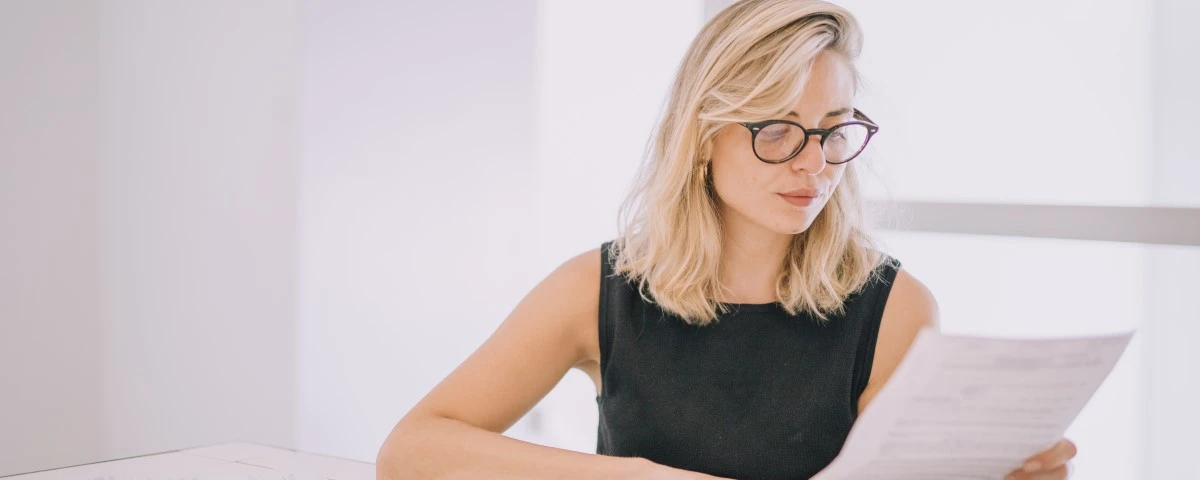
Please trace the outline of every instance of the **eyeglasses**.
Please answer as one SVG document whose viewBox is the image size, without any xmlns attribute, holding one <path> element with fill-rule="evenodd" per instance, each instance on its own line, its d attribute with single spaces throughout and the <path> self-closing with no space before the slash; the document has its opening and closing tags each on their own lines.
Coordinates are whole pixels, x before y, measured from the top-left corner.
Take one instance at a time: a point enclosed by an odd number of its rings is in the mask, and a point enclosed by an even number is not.
<svg viewBox="0 0 1200 480">
<path fill-rule="evenodd" d="M 820 135 L 820 143 L 827 163 L 834 164 L 846 163 L 858 156 L 865 148 L 870 139 L 880 128 L 857 108 L 853 112 L 855 120 L 839 124 L 828 129 L 806 129 L 798 123 L 786 120 L 769 120 L 758 122 L 741 122 L 752 134 L 752 147 L 757 158 L 765 163 L 776 164 L 786 162 L 802 151 L 811 135 Z"/>
</svg>

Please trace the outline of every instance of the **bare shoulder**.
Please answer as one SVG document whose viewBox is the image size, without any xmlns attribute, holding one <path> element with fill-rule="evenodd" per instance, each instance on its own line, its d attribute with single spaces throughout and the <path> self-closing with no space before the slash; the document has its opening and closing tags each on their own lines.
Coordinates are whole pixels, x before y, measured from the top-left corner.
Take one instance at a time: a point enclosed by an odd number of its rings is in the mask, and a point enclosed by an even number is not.
<svg viewBox="0 0 1200 480">
<path fill-rule="evenodd" d="M 556 273 L 563 300 L 570 302 L 572 330 L 578 333 L 576 338 L 583 352 L 582 358 L 576 367 L 599 361 L 598 327 L 601 265 L 601 251 L 597 248 L 579 254 L 565 262 Z"/>
<path fill-rule="evenodd" d="M 927 327 L 937 329 L 939 320 L 939 310 L 937 302 L 930 289 L 902 267 L 897 273 L 886 302 L 882 318 L 869 380 L 866 388 L 859 399 L 859 412 L 863 411 L 878 392 L 891 376 L 900 361 L 905 355 L 920 330 Z"/>
<path fill-rule="evenodd" d="M 543 287 L 551 293 L 563 294 L 558 298 L 572 306 L 569 310 L 579 311 L 588 309 L 593 306 L 598 307 L 600 277 L 601 273 L 601 254 L 599 249 L 593 249 L 574 256 L 563 263 L 545 279 Z"/>
</svg>

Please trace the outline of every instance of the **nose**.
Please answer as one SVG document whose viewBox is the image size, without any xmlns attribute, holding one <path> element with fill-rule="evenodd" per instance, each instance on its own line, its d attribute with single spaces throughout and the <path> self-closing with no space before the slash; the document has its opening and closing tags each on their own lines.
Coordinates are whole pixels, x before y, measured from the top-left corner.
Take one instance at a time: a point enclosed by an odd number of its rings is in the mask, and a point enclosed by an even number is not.
<svg viewBox="0 0 1200 480">
<path fill-rule="evenodd" d="M 820 143 L 821 135 L 816 133 L 809 135 L 808 140 L 802 148 L 790 162 L 793 169 L 801 170 L 805 170 L 809 175 L 814 176 L 819 174 L 823 171 L 827 164 L 823 149 Z"/>
</svg>

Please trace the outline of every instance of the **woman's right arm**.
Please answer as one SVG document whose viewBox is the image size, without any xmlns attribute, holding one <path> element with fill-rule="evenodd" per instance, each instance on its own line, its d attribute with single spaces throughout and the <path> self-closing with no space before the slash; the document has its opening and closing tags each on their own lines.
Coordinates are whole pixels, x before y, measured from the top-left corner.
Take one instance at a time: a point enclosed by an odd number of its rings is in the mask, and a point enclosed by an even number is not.
<svg viewBox="0 0 1200 480">
<path fill-rule="evenodd" d="M 710 476 L 663 467 L 644 459 L 593 455 L 529 443 L 501 435 L 555 387 L 569 369 L 597 361 L 600 266 L 599 250 L 591 250 L 564 263 L 528 293 L 493 334 L 480 347 L 411 409 L 394 427 L 377 455 L 377 478 L 386 479 L 489 478 L 551 479 L 618 478 L 715 478 Z"/>
</svg>

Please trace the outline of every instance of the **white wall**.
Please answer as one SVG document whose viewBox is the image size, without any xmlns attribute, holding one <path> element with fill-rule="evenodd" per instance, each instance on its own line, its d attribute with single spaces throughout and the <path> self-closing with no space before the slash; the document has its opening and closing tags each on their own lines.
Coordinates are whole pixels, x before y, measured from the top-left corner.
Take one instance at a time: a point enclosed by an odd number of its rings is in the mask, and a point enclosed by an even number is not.
<svg viewBox="0 0 1200 480">
<path fill-rule="evenodd" d="M 528 268 L 535 214 L 533 199 L 535 106 L 534 63 L 535 8 L 532 2 L 473 2 L 469 9 L 452 2 L 401 3 L 381 0 L 314 0 L 306 3 L 298 252 L 298 392 L 297 440 L 299 448 L 372 461 L 390 427 L 427 391 L 481 343 L 543 272 Z"/>
<path fill-rule="evenodd" d="M 69 17 L 55 15 L 65 2 L 0 2 L 0 190 L 0 476 L 104 457 L 104 397 L 105 347 L 100 339 L 104 331 L 104 256 L 98 247 L 104 234 L 103 176 L 104 166 L 96 151 L 99 145 L 99 44 L 101 9 L 94 3 L 78 3 Z"/>
<path fill-rule="evenodd" d="M 882 126 L 872 143 L 871 161 L 884 181 L 868 183 L 868 191 L 872 196 L 951 201 L 1112 205 L 1141 205 L 1146 199 L 1145 123 L 1150 115 L 1148 80 L 1150 39 L 1149 0 L 1015 0 L 1000 2 L 967 2 L 952 0 L 915 0 L 900 2 L 869 0 L 838 1 L 858 17 L 865 31 L 865 44 L 859 66 L 867 80 L 862 97 L 864 110 Z"/>
<path fill-rule="evenodd" d="M 1145 465 L 1144 478 L 1200 478 L 1200 462 L 1195 461 L 1195 435 L 1200 429 L 1200 412 L 1195 407 L 1195 399 L 1200 397 L 1200 377 L 1194 370 L 1200 363 L 1200 351 L 1195 348 L 1194 340 L 1200 337 L 1200 311 L 1196 307 L 1195 295 L 1200 284 L 1195 275 L 1200 269 L 1200 248 L 1157 247 L 1147 252 L 1146 315 L 1152 320 L 1146 330 L 1146 356 L 1143 394 L 1146 416 L 1140 453 Z M 1200 3 L 1192 0 L 1154 0 L 1152 14 L 1150 92 L 1153 105 L 1147 154 L 1150 159 L 1149 203 L 1178 206 L 1200 206 L 1200 190 L 1196 186 L 1200 173 L 1200 149 L 1195 140 L 1200 127 L 1200 89 L 1200 31 L 1195 27 L 1200 16 Z"/>
<path fill-rule="evenodd" d="M 0 475 L 238 439 L 291 446 L 294 428 L 294 271 L 298 9 L 290 2 L 174 2 L 138 1 L 82 2 L 26 0 L 0 3 L 0 242 L 0 440 Z"/>
<path fill-rule="evenodd" d="M 560 263 L 616 234 L 616 208 L 632 178 L 676 64 L 701 21 L 700 3 L 690 0 L 649 3 L 630 1 L 618 2 L 479 3 L 468 10 L 451 4 L 313 1 L 308 3 L 300 219 L 300 337 L 298 442 L 301 448 L 370 460 L 394 422 L 483 342 L 531 287 Z M 507 434 L 549 445 L 594 452 L 596 411 L 592 383 L 576 371 Z"/>
<path fill-rule="evenodd" d="M 529 260 L 544 271 L 579 253 L 599 246 L 617 234 L 617 211 L 633 179 L 662 108 L 679 61 L 704 20 L 701 2 L 694 0 L 571 2 L 545 0 L 538 2 L 537 69 L 537 203 L 539 215 L 533 239 L 539 246 Z M 594 454 L 598 416 L 595 385 L 587 375 L 575 369 L 531 412 L 540 428 L 521 437 L 530 441 Z"/>
</svg>

